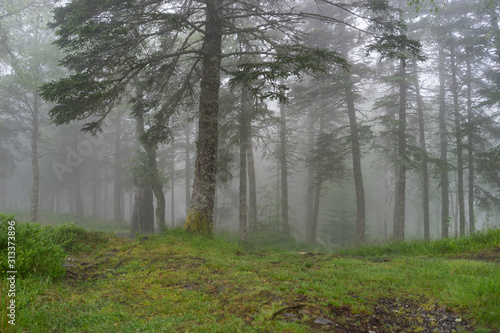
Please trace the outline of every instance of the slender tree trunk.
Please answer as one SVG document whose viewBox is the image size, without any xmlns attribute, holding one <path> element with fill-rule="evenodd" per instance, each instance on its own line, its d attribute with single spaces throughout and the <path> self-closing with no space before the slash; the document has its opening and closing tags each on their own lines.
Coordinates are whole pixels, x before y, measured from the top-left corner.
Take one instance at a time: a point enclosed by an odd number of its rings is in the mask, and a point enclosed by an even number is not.
<svg viewBox="0 0 500 333">
<path fill-rule="evenodd" d="M 448 151 L 446 116 L 445 87 L 445 57 L 442 45 L 439 45 L 438 56 L 438 67 L 440 88 L 439 89 L 439 124 L 440 146 L 441 170 L 441 202 L 442 206 L 441 213 L 441 237 L 446 239 L 449 235 L 449 190 L 448 167 L 447 165 L 448 161 L 447 155 Z"/>
<path fill-rule="evenodd" d="M 313 183 L 314 189 L 314 197 L 311 228 L 311 239 L 310 237 L 312 243 L 316 242 L 317 238 L 317 231 L 319 212 L 320 203 L 322 186 L 323 180 L 322 174 L 316 170 L 315 174 L 315 178 Z M 321 137 L 324 131 L 324 124 L 323 117 L 321 117 L 319 127 L 318 133 Z M 315 168 L 318 170 L 320 167 Z"/>
<path fill-rule="evenodd" d="M 247 161 L 247 149 L 249 136 L 248 129 L 248 125 L 251 109 L 251 97 L 247 87 L 243 86 L 242 89 L 242 98 L 239 119 L 239 156 L 240 158 L 239 173 L 239 235 L 240 239 L 246 239 L 247 235 Z"/>
<path fill-rule="evenodd" d="M 306 192 L 306 241 L 309 243 L 313 243 L 317 240 L 314 238 L 313 240 L 313 233 L 312 226 L 313 228 L 314 187 L 314 169 L 310 162 L 308 165 L 307 169 Z M 314 149 L 314 116 L 311 111 L 309 114 L 308 137 L 308 154 L 311 154 Z"/>
<path fill-rule="evenodd" d="M 122 196 L 123 196 L 122 185 L 122 175 L 121 168 L 122 170 L 121 153 L 121 138 L 122 112 L 118 112 L 116 119 L 116 134 L 115 132 L 114 151 L 115 156 L 114 163 L 113 193 L 114 201 L 114 221 L 122 223 L 123 221 Z"/>
<path fill-rule="evenodd" d="M 281 173 L 281 209 L 282 229 L 285 234 L 289 236 L 290 232 L 288 214 L 288 178 L 286 146 L 286 126 L 285 107 L 282 102 L 280 105 L 280 144 L 279 153 Z"/>
<path fill-rule="evenodd" d="M 455 130 L 457 155 L 457 195 L 459 215 L 459 230 L 461 236 L 465 235 L 465 228 L 466 224 L 465 215 L 464 177 L 463 173 L 464 165 L 463 150 L 462 141 L 461 118 L 458 96 L 459 96 L 457 77 L 457 69 L 455 51 L 455 46 L 451 45 L 450 56 L 452 80 L 452 87 L 454 111 Z"/>
<path fill-rule="evenodd" d="M 218 118 L 220 78 L 220 70 L 222 47 L 223 20 L 222 16 L 224 0 L 204 1 L 207 7 L 203 51 L 203 57 L 200 90 L 199 115 L 199 125 L 197 145 L 197 153 L 195 165 L 195 173 L 192 196 L 184 228 L 193 233 L 212 235 L 213 229 L 213 215 L 216 184 L 218 136 Z"/>
<path fill-rule="evenodd" d="M 74 202 L 75 212 L 74 210 L 75 215 L 83 217 L 84 215 L 84 206 L 82 194 L 81 183 L 81 172 L 80 167 L 77 167 L 73 169 L 73 180 Z"/>
<path fill-rule="evenodd" d="M 469 233 L 473 235 L 475 227 L 474 196 L 474 172 L 473 149 L 474 142 L 473 139 L 473 132 L 472 125 L 473 121 L 472 98 L 472 75 L 471 56 L 471 52 L 469 48 L 467 51 L 467 114 L 468 129 L 467 138 L 468 153 L 467 157 L 468 171 L 468 203 L 469 225 Z"/>
<path fill-rule="evenodd" d="M 96 218 L 98 217 L 99 213 L 100 191 L 100 183 L 99 166 L 96 159 L 96 161 L 94 161 L 93 172 L 93 183 L 92 187 L 93 191 L 92 200 L 92 216 Z"/>
<path fill-rule="evenodd" d="M 366 210 L 365 205 L 365 198 L 363 178 L 361 164 L 361 148 L 359 134 L 359 127 L 357 121 L 356 114 L 354 90 L 354 85 L 351 78 L 350 73 L 346 73 L 346 77 L 344 87 L 349 121 L 351 145 L 354 178 L 356 198 L 357 215 L 356 222 L 356 244 L 361 244 L 365 239 Z M 347 60 L 349 55 L 348 45 L 344 42 L 341 47 L 342 49 L 342 56 Z M 340 25 L 341 35 L 345 34 L 345 25 Z"/>
<path fill-rule="evenodd" d="M 249 213 L 248 217 L 249 231 L 253 232 L 257 230 L 257 202 L 256 181 L 255 164 L 254 160 L 252 140 L 251 135 L 251 130 L 248 134 L 247 145 L 247 157 L 248 171 L 249 193 Z"/>
<path fill-rule="evenodd" d="M 185 145 L 186 143 L 185 150 L 185 189 L 186 211 L 186 215 L 187 213 L 187 209 L 188 209 L 191 197 L 191 182 L 190 178 L 191 170 L 190 144 L 190 142 L 191 123 L 187 122 L 185 128 L 185 139 L 186 137 Z"/>
<path fill-rule="evenodd" d="M 430 218 L 429 195 L 429 176 L 426 144 L 425 131 L 425 122 L 423 102 L 420 92 L 420 86 L 418 76 L 418 67 L 415 60 L 413 64 L 415 75 L 415 88 L 417 104 L 417 109 L 419 129 L 419 143 L 422 154 L 422 202 L 423 213 L 424 235 L 425 240 L 430 240 Z"/>
<path fill-rule="evenodd" d="M 365 200 L 364 186 L 361 165 L 361 148 L 359 136 L 359 129 L 356 117 L 356 110 L 354 100 L 353 85 L 349 78 L 345 88 L 346 90 L 346 98 L 348 115 L 349 119 L 350 133 L 354 178 L 356 198 L 357 213 L 356 226 L 356 244 L 360 244 L 364 242 L 365 238 L 365 225 L 366 221 Z"/>
<path fill-rule="evenodd" d="M 171 182 L 171 213 L 172 225 L 175 226 L 175 149 L 174 142 L 172 142 L 171 166 L 171 175 L 172 173 Z"/>
<path fill-rule="evenodd" d="M 32 223 L 36 223 L 38 219 L 39 188 L 40 178 L 39 174 L 38 157 L 39 159 L 38 152 L 39 126 L 39 113 L 38 96 L 37 92 L 34 93 L 32 126 L 31 139 L 32 174 L 32 188 L 30 202 L 30 220 Z"/>
<path fill-rule="evenodd" d="M 406 153 L 406 80 L 406 69 L 405 71 L 406 64 L 404 59 L 400 59 L 399 71 L 400 89 L 399 95 L 398 122 L 398 169 L 396 181 L 395 205 L 396 205 L 393 227 L 394 226 L 393 234 L 396 239 L 404 240 L 405 228 L 405 213 L 406 191 L 406 172 L 407 168 L 406 164 L 407 160 Z"/>
</svg>

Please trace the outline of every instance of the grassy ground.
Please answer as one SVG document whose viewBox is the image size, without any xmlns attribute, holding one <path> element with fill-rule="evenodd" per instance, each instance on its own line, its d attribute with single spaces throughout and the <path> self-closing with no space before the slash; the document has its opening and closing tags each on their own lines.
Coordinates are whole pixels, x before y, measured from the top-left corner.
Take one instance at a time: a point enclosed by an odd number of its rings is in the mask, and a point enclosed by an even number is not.
<svg viewBox="0 0 500 333">
<path fill-rule="evenodd" d="M 403 243 L 357 249 L 339 254 L 317 254 L 294 251 L 289 242 L 285 250 L 257 248 L 221 236 L 211 239 L 189 236 L 176 228 L 164 234 L 127 240 L 106 235 L 106 239 L 91 252 L 71 254 L 65 259 L 66 275 L 53 281 L 42 277 L 19 279 L 16 298 L 19 305 L 17 327 L 20 332 L 321 332 L 325 331 L 346 332 L 441 332 L 464 331 L 491 332 L 500 331 L 500 263 L 500 231 L 496 230 L 478 234 L 472 238 L 434 242 Z"/>
</svg>

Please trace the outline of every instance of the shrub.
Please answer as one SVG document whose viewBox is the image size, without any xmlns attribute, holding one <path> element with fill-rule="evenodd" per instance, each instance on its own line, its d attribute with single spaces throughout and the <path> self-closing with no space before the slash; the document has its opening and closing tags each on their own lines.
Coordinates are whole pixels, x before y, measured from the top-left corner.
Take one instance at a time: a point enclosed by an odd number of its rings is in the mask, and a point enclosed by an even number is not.
<svg viewBox="0 0 500 333">
<path fill-rule="evenodd" d="M 61 276 L 65 272 L 62 266 L 62 261 L 66 255 L 62 247 L 54 242 L 50 236 L 50 234 L 37 224 L 23 223 L 15 223 L 15 269 L 19 276 L 40 275 L 54 277 Z M 10 270 L 7 265 L 8 253 L 8 222 L 14 220 L 14 216 L 0 213 L 0 271 L 3 272 Z"/>
<path fill-rule="evenodd" d="M 87 230 L 72 223 L 68 223 L 57 227 L 46 227 L 46 231 L 55 244 L 57 244 L 61 246 L 67 254 L 72 254 L 91 251 L 94 247 L 108 240 L 106 236 L 101 233 Z"/>
</svg>

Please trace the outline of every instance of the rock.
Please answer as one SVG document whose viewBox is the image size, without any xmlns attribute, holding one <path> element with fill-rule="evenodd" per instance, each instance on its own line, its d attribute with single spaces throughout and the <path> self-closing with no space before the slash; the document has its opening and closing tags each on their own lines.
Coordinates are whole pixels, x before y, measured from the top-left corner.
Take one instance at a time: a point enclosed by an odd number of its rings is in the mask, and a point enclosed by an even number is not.
<svg viewBox="0 0 500 333">
<path fill-rule="evenodd" d="M 316 317 L 314 321 L 314 323 L 322 325 L 326 325 L 333 324 L 335 323 L 323 317 Z"/>
</svg>

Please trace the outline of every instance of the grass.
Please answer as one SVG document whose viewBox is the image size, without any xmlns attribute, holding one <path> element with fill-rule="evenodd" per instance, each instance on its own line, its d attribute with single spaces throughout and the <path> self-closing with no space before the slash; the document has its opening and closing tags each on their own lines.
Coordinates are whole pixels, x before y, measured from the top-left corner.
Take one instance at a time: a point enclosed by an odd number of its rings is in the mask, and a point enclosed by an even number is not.
<svg viewBox="0 0 500 333">
<path fill-rule="evenodd" d="M 66 278 L 55 280 L 44 278 L 21 279 L 18 285 L 18 330 L 28 332 L 241 332 L 312 332 L 332 329 L 332 325 L 317 324 L 318 318 L 327 318 L 338 327 L 351 332 L 354 327 L 380 332 L 403 331 L 417 331 L 436 324 L 440 315 L 464 324 L 463 329 L 488 332 L 500 330 L 500 264 L 467 259 L 456 259 L 456 256 L 498 247 L 499 230 L 488 231 L 467 239 L 402 243 L 352 250 L 342 255 L 317 255 L 283 251 L 292 245 L 288 239 L 280 251 L 266 250 L 262 244 L 256 250 L 224 235 L 211 239 L 189 236 L 179 229 L 173 229 L 163 234 L 128 240 L 111 237 L 92 252 L 71 254 L 66 260 L 68 272 Z M 379 321 L 377 329 L 372 329 L 373 317 Z"/>
</svg>

